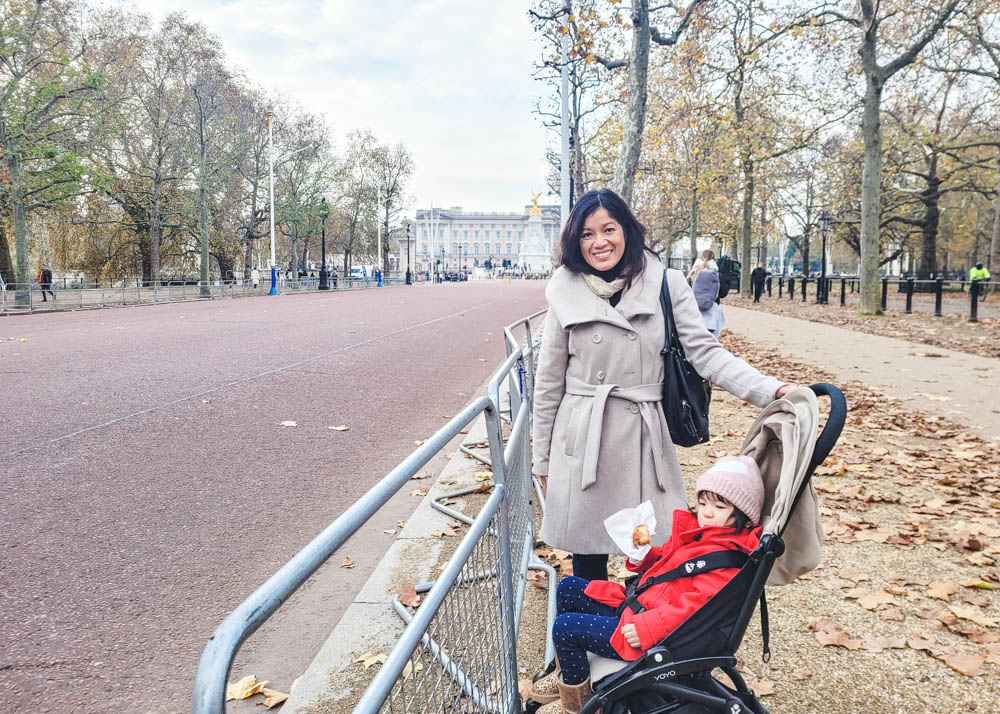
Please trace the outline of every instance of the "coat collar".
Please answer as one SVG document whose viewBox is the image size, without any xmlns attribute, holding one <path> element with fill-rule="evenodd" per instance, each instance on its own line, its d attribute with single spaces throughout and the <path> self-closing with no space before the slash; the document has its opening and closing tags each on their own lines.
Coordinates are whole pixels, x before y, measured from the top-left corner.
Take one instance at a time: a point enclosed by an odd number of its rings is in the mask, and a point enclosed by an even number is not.
<svg viewBox="0 0 1000 714">
<path fill-rule="evenodd" d="M 609 302 L 598 297 L 587 285 L 582 275 L 571 273 L 563 267 L 557 268 L 546 288 L 546 299 L 564 329 L 577 324 L 595 321 L 607 322 L 628 329 L 633 328 L 628 321 L 639 315 L 652 315 L 656 313 L 664 270 L 663 265 L 647 253 L 647 264 L 643 272 L 633 280 L 631 287 L 624 291 L 617 307 L 612 307 Z"/>
</svg>

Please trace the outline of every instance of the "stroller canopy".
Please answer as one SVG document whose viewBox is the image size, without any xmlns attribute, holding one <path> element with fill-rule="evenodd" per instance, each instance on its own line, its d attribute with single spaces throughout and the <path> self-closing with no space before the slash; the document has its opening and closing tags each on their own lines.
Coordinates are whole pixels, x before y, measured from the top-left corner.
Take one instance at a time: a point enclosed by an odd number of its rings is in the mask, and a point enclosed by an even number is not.
<svg viewBox="0 0 1000 714">
<path fill-rule="evenodd" d="M 765 488 L 765 499 L 762 511 L 764 534 L 776 534 L 784 540 L 786 553 L 775 562 L 767 584 L 786 584 L 817 566 L 820 560 L 823 534 L 816 494 L 811 483 L 805 483 L 810 473 L 817 437 L 819 418 L 817 396 L 809 387 L 800 387 L 768 405 L 752 425 L 740 453 L 752 457 L 759 464 Z"/>
</svg>

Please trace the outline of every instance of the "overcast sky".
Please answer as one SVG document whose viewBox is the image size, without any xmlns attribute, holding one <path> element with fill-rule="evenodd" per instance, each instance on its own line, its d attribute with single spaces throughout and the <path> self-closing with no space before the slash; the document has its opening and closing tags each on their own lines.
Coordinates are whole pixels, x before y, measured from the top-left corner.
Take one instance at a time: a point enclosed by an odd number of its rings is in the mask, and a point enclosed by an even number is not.
<svg viewBox="0 0 1000 714">
<path fill-rule="evenodd" d="M 514 211 L 529 203 L 532 190 L 546 192 L 545 131 L 532 109 L 546 86 L 531 77 L 532 63 L 539 54 L 540 44 L 532 31 L 523 2 L 478 0 L 164 0 L 136 4 L 156 20 L 177 9 L 203 24 L 220 37 L 231 64 L 243 68 L 252 81 L 292 96 L 307 110 L 324 114 L 339 146 L 350 129 L 368 127 L 384 142 L 405 144 L 414 156 L 416 168 L 411 191 L 418 206 L 462 206 L 465 210 Z"/>
</svg>

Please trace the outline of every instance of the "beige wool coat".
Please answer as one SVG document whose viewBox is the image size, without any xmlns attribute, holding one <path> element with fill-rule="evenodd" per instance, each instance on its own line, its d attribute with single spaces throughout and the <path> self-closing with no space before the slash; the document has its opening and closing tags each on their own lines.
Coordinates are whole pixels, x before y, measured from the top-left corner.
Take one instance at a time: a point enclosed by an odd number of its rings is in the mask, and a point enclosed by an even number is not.
<svg viewBox="0 0 1000 714">
<path fill-rule="evenodd" d="M 582 277 L 561 267 L 555 271 L 545 291 L 549 309 L 544 328 L 534 387 L 533 473 L 548 476 L 546 511 L 540 535 L 548 545 L 580 554 L 617 553 L 603 526 L 604 519 L 619 510 L 652 500 L 658 521 L 654 544 L 661 544 L 669 538 L 672 510 L 687 507 L 680 465 L 662 412 L 664 321 L 659 299 L 664 266 L 647 254 L 647 267 L 623 293 L 616 308 L 593 292 Z M 762 406 L 771 402 L 782 382 L 762 374 L 726 350 L 706 329 L 690 287 L 681 271 L 668 270 L 668 282 L 678 334 L 688 360 L 706 380 L 755 405 Z"/>
</svg>

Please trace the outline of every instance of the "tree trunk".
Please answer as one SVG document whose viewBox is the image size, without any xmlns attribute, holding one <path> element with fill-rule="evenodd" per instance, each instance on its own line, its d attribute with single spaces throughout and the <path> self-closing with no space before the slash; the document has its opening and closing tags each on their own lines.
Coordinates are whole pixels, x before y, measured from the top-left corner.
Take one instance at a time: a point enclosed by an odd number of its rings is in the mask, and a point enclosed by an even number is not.
<svg viewBox="0 0 1000 714">
<path fill-rule="evenodd" d="M 160 251 L 162 240 L 162 227 L 160 217 L 160 209 L 162 189 L 159 177 L 154 177 L 152 200 L 150 215 L 149 240 L 149 279 L 155 284 L 160 281 L 161 271 L 161 258 Z"/>
<path fill-rule="evenodd" d="M 30 300 L 27 289 L 30 282 L 30 266 L 28 240 L 24 199 L 23 177 L 21 163 L 15 149 L 7 152 L 7 161 L 10 178 L 10 198 L 12 219 L 16 250 L 16 261 L 15 282 L 17 286 L 16 300 L 18 305 L 26 305 Z"/>
<path fill-rule="evenodd" d="M 698 225 L 698 192 L 696 186 L 692 192 L 689 225 L 689 243 L 691 262 L 692 266 L 697 257 L 698 253 L 697 241 Z"/>
<path fill-rule="evenodd" d="M 754 165 L 751 160 L 744 159 L 743 163 L 744 185 L 743 206 L 742 204 L 743 220 L 740 253 L 741 270 L 740 285 L 740 294 L 745 297 L 751 296 L 750 278 L 751 266 L 752 222 L 753 199 L 755 186 Z"/>
<path fill-rule="evenodd" d="M 646 90 L 650 47 L 650 27 L 648 7 L 648 0 L 632 0 L 633 42 L 628 66 L 627 91 L 627 115 L 625 120 L 624 133 L 614 171 L 613 186 L 627 204 L 631 204 L 635 178 L 639 161 L 645 120 L 647 96 Z"/>
<path fill-rule="evenodd" d="M 579 125 L 579 120 L 575 119 L 571 126 L 571 136 L 573 140 L 573 152 L 571 158 L 571 165 L 573 184 L 572 194 L 576 199 L 586 191 L 586 185 L 584 177 L 585 171 L 585 159 L 582 146 Z"/>
<path fill-rule="evenodd" d="M 298 261 L 298 247 L 297 224 L 298 223 L 292 222 L 291 229 L 291 234 L 290 238 L 291 242 L 291 256 L 289 269 L 292 271 L 294 277 L 298 277 L 299 266 Z M 304 270 L 305 265 L 304 256 L 301 265 Z"/>
<path fill-rule="evenodd" d="M 303 239 L 303 246 L 301 256 L 301 265 L 303 266 L 303 270 L 306 270 L 306 266 L 308 265 L 308 259 L 310 244 L 310 238 Z"/>
<path fill-rule="evenodd" d="M 802 274 L 807 277 L 809 273 L 810 252 L 811 234 L 810 227 L 807 226 L 803 236 L 800 251 L 803 261 L 802 270 Z"/>
<path fill-rule="evenodd" d="M 768 252 L 768 242 L 767 237 L 768 233 L 767 229 L 766 202 L 762 200 L 761 204 L 760 221 L 760 233 L 758 257 L 758 263 L 764 265 L 765 269 L 767 268 Z"/>
<path fill-rule="evenodd" d="M 218 265 L 221 278 L 225 281 L 231 273 L 235 276 L 233 269 L 234 265 L 233 259 L 227 255 L 221 254 L 214 254 Z"/>
<path fill-rule="evenodd" d="M 879 265 L 880 183 L 883 161 L 882 138 L 880 122 L 880 109 L 882 86 L 873 69 L 866 68 L 866 85 L 862 121 L 862 128 L 864 144 L 864 158 L 861 193 L 860 247 L 861 251 L 860 300 L 862 313 L 881 314 L 880 300 Z M 870 53 L 874 59 L 874 40 L 866 36 L 864 47 L 870 46 Z M 862 49 L 863 58 L 866 52 Z"/>
<path fill-rule="evenodd" d="M 924 215 L 922 223 L 922 237 L 920 262 L 917 274 L 918 279 L 928 279 L 937 273 L 937 239 L 940 215 L 939 202 L 940 196 L 939 191 L 941 182 L 937 174 L 937 154 L 932 154 L 927 163 L 927 185 L 921 194 L 920 199 L 924 206 Z"/>
<path fill-rule="evenodd" d="M 206 149 L 203 141 L 200 150 L 200 169 L 199 192 L 201 232 L 201 264 L 200 268 L 201 292 L 202 296 L 210 296 L 210 289 L 208 285 L 209 273 L 209 215 L 207 199 L 207 186 Z"/>
<path fill-rule="evenodd" d="M 11 260 L 7 232 L 7 226 L 6 221 L 0 219 L 0 278 L 7 284 L 11 284 L 15 282 L 15 277 L 14 268 Z"/>
<path fill-rule="evenodd" d="M 992 229 L 991 244 L 988 268 L 993 272 L 1000 272 L 1000 167 L 998 167 L 998 174 L 995 197 L 994 198 L 994 220 Z M 992 280 L 999 280 L 1000 276 L 991 277 Z"/>
</svg>

